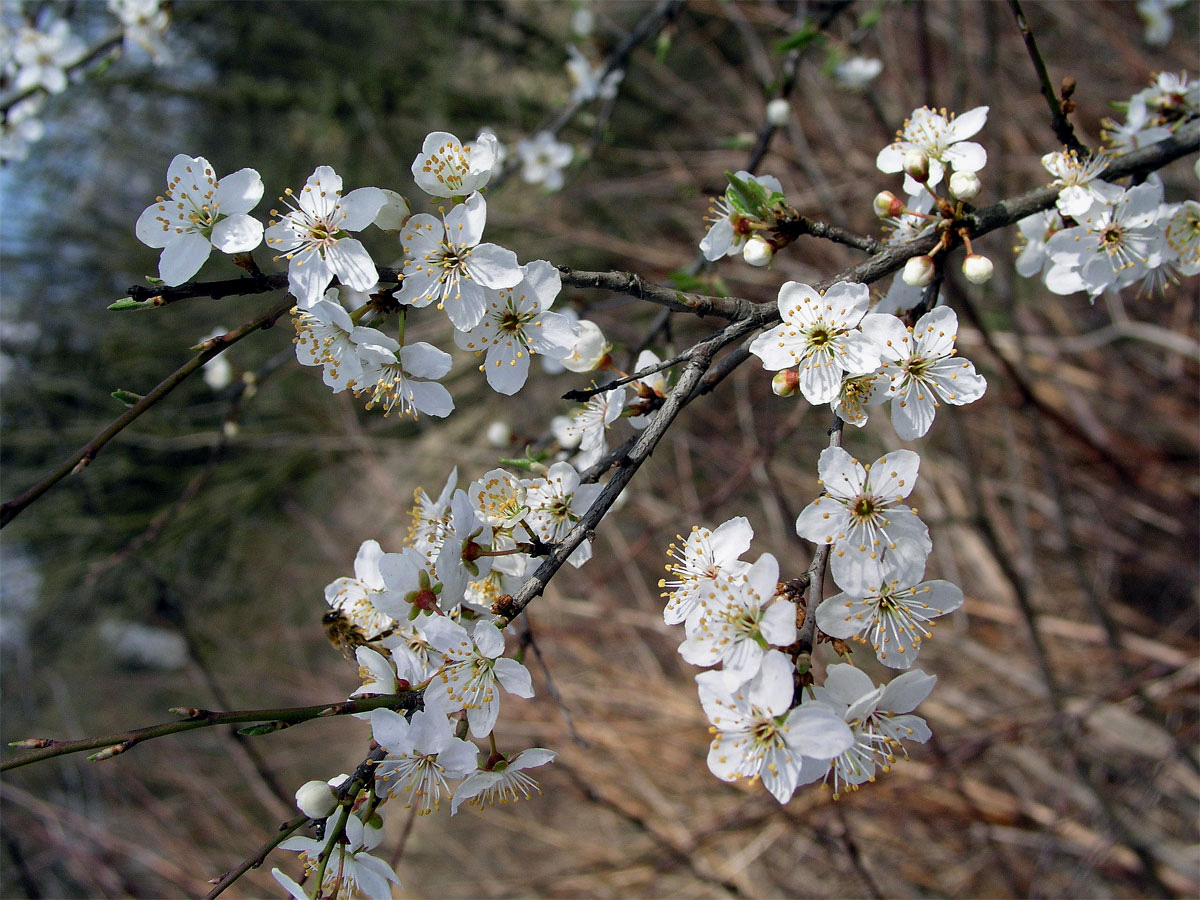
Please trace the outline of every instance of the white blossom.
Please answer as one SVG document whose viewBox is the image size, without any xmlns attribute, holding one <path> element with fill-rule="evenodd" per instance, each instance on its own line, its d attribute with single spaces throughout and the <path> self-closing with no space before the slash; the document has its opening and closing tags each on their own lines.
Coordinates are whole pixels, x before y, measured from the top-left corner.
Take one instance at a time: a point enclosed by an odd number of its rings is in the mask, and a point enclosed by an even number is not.
<svg viewBox="0 0 1200 900">
<path fill-rule="evenodd" d="M 749 547 L 754 533 L 746 517 L 737 517 L 724 522 L 714 530 L 698 525 L 693 527 L 686 540 L 681 536 L 676 537 L 682 546 L 671 543 L 667 555 L 675 561 L 667 564 L 666 570 L 674 579 L 659 581 L 659 587 L 668 589 L 661 595 L 668 600 L 664 610 L 664 622 L 674 625 L 684 622 L 717 600 L 724 583 L 743 581 L 748 564 L 739 558 Z"/>
<path fill-rule="evenodd" d="M 924 559 L 886 554 L 878 570 L 878 577 L 863 579 L 860 573 L 852 572 L 846 584 L 838 583 L 843 592 L 825 599 L 816 609 L 816 622 L 820 630 L 831 637 L 849 639 L 871 646 L 880 662 L 889 667 L 904 669 L 913 666 L 923 641 L 932 635 L 933 619 L 958 609 L 963 603 L 962 589 L 944 580 L 919 582 L 924 572 Z"/>
<path fill-rule="evenodd" d="M 338 300 L 338 289 L 330 288 L 323 297 L 306 310 L 295 309 L 294 326 L 296 334 L 294 341 L 297 360 L 304 366 L 323 366 L 322 379 L 337 394 L 361 381 L 363 371 L 352 335 L 355 326 L 349 314 Z"/>
<path fill-rule="evenodd" d="M 1144 276 L 1154 256 L 1162 251 L 1163 233 L 1156 223 L 1162 199 L 1162 183 L 1147 182 L 1129 189 L 1111 203 L 1095 203 L 1087 213 L 1077 218 L 1079 225 L 1055 233 L 1046 246 L 1051 265 L 1045 276 L 1045 283 L 1052 292 L 1065 295 L 1085 290 L 1092 299 L 1110 288 L 1126 287 Z"/>
<path fill-rule="evenodd" d="M 527 485 L 526 502 L 530 510 L 525 520 L 540 539 L 549 544 L 559 543 L 582 517 L 604 488 L 598 484 L 582 484 L 575 468 L 569 462 L 557 462 L 550 467 L 544 477 L 531 480 Z M 592 555 L 591 540 L 584 540 L 566 560 L 575 567 L 583 565 Z"/>
<path fill-rule="evenodd" d="M 522 179 L 528 183 L 542 185 L 547 191 L 556 191 L 562 188 L 564 181 L 563 171 L 573 158 L 574 152 L 570 144 L 557 141 L 552 133 L 542 130 L 529 139 L 518 141 L 515 150 L 522 164 Z"/>
<path fill-rule="evenodd" d="M 207 259 L 213 247 L 230 254 L 250 251 L 259 245 L 264 234 L 262 224 L 247 214 L 261 199 L 264 187 L 257 171 L 246 167 L 220 180 L 206 159 L 178 153 L 167 168 L 167 191 L 141 213 L 134 228 L 138 239 L 152 248 L 162 249 L 159 266 L 160 278 L 169 286 L 180 285 L 193 276 Z"/>
<path fill-rule="evenodd" d="M 451 356 L 426 342 L 418 342 L 402 346 L 392 338 L 372 328 L 357 326 L 351 333 L 362 369 L 361 381 L 349 385 L 357 396 L 368 396 L 367 410 L 382 404 L 386 416 L 395 410 L 401 415 L 417 418 L 418 412 L 444 418 L 454 409 L 454 402 L 446 388 L 434 380 L 416 379 L 440 379 L 448 373 L 452 364 Z"/>
<path fill-rule="evenodd" d="M 477 139 L 465 146 L 452 134 L 445 132 L 432 132 L 425 138 L 421 152 L 412 163 L 411 170 L 417 186 L 426 193 L 438 198 L 466 197 L 486 186 L 497 164 L 497 139 L 493 133 L 481 133 Z"/>
<path fill-rule="evenodd" d="M 766 553 L 746 569 L 743 579 L 714 581 L 716 597 L 706 602 L 696 617 L 686 620 L 687 638 L 678 648 L 684 660 L 698 666 L 721 665 L 725 687 L 732 690 L 757 674 L 769 646 L 783 647 L 794 643 L 797 637 L 795 603 L 776 597 L 780 566 L 773 555 Z"/>
<path fill-rule="evenodd" d="M 529 672 L 520 662 L 500 656 L 504 650 L 504 639 L 499 629 L 487 622 L 477 622 L 473 633 L 444 617 L 434 617 L 424 630 L 429 644 L 446 655 L 440 670 L 426 689 L 425 702 L 448 713 L 465 708 L 471 734 L 477 738 L 486 737 L 492 730 L 498 717 L 500 700 L 497 686 L 502 686 L 507 692 L 522 698 L 533 697 L 533 691 Z"/>
<path fill-rule="evenodd" d="M 928 432 L 941 400 L 954 405 L 963 405 L 981 398 L 986 390 L 986 380 L 977 374 L 972 362 L 956 357 L 957 317 L 953 309 L 942 305 L 923 315 L 911 329 L 894 315 L 872 313 L 864 317 L 861 328 L 880 347 L 882 376 L 890 381 L 888 396 L 892 400 L 891 415 L 893 424 L 902 440 L 914 440 Z"/>
<path fill-rule="evenodd" d="M 720 197 L 714 199 L 707 218 L 711 223 L 709 229 L 699 245 L 704 257 L 708 260 L 713 261 L 742 252 L 742 246 L 751 233 L 744 225 L 746 220 L 732 208 L 726 197 L 723 193 Z M 743 181 L 757 184 L 766 190 L 767 194 L 783 193 L 782 186 L 778 179 L 770 175 L 755 176 L 746 171 L 737 171 L 736 176 Z"/>
<path fill-rule="evenodd" d="M 60 18 L 54 20 L 41 29 L 24 26 L 17 32 L 16 39 L 11 49 L 12 56 L 11 61 L 16 70 L 13 87 L 17 91 L 23 91 L 33 88 L 42 88 L 51 93 L 61 93 L 68 85 L 67 70 L 81 61 L 87 51 L 82 41 L 72 33 L 66 20 Z"/>
<path fill-rule="evenodd" d="M 975 135 L 985 124 L 989 108 L 981 105 L 957 117 L 926 108 L 915 109 L 897 135 L 897 139 L 878 154 L 876 164 L 880 171 L 887 173 L 903 172 L 905 154 L 914 151 L 922 153 L 929 163 L 928 186 L 935 187 L 941 182 L 947 166 L 956 171 L 978 172 L 986 164 L 987 154 L 983 146 L 965 139 Z M 920 193 L 920 187 L 910 176 L 906 176 L 905 191 L 910 194 Z"/>
<path fill-rule="evenodd" d="M 1111 203 L 1123 194 L 1123 189 L 1119 186 L 1100 180 L 1099 176 L 1111 162 L 1104 153 L 1097 153 L 1081 160 L 1075 151 L 1059 152 L 1046 153 L 1042 158 L 1042 165 L 1056 178 L 1050 185 L 1061 189 L 1055 204 L 1062 216 L 1078 217 L 1084 214 L 1096 203 Z"/>
<path fill-rule="evenodd" d="M 834 67 L 832 72 L 834 80 L 843 87 L 853 90 L 864 88 L 879 75 L 883 68 L 883 62 L 876 58 L 860 56 L 853 56 L 839 61 Z"/>
<path fill-rule="evenodd" d="M 793 695 L 792 662 L 785 654 L 770 650 L 763 659 L 761 669 L 755 677 L 734 692 L 728 690 L 720 672 L 704 672 L 697 676 L 701 702 L 715 733 L 708 755 L 709 769 L 720 779 L 731 782 L 744 778 L 762 779 L 764 785 L 780 803 L 787 803 L 798 785 L 819 779 L 828 767 L 828 761 L 852 747 L 853 737 L 848 726 L 831 708 L 812 702 L 790 710 Z"/>
<path fill-rule="evenodd" d="M 335 897 L 350 897 L 356 890 L 372 900 L 391 900 L 391 889 L 388 882 L 400 885 L 400 881 L 387 863 L 369 854 L 367 845 L 371 840 L 361 820 L 351 813 L 345 820 L 345 841 L 333 845 L 320 888 Z M 327 826 L 324 841 L 300 836 L 289 837 L 278 845 L 280 849 L 298 851 L 307 874 L 315 873 L 319 867 L 319 858 L 337 835 L 334 828 Z M 309 900 L 302 887 L 278 869 L 272 869 L 275 879 L 294 897 Z"/>
<path fill-rule="evenodd" d="M 780 290 L 778 304 L 782 323 L 756 337 L 750 346 L 750 352 L 760 357 L 766 370 L 777 370 L 798 366 L 800 388 L 806 399 L 814 405 L 828 403 L 838 396 L 843 374 L 858 375 L 870 373 L 879 366 L 879 349 L 857 327 L 869 306 L 869 289 L 863 284 L 839 281 L 822 294 L 807 285 L 789 281 Z"/>
<path fill-rule="evenodd" d="M 454 337 L 458 347 L 486 356 L 481 366 L 491 387 L 499 393 L 510 395 L 520 390 L 527 380 L 530 356 L 538 352 L 554 359 L 561 359 L 570 354 L 575 343 L 575 335 L 570 322 L 565 316 L 548 310 L 561 289 L 561 279 L 557 270 L 547 261 L 536 260 L 521 267 L 523 278 L 516 286 L 489 293 L 486 311 L 478 323 L 469 330 L 456 330 Z"/>
<path fill-rule="evenodd" d="M 904 739 L 924 743 L 931 737 L 931 731 L 921 717 L 909 714 L 928 696 L 937 679 L 918 670 L 909 670 L 882 687 L 877 687 L 865 673 L 848 664 L 835 664 L 828 667 L 825 684 L 814 688 L 812 700 L 806 697 L 801 709 L 811 705 L 836 711 L 852 731 L 852 745 L 831 761 L 824 773 L 826 780 L 832 780 L 833 798 L 838 798 L 845 787 L 856 790 L 862 783 L 875 780 L 877 769 L 887 773 L 896 759 L 896 751 L 907 754 L 900 742 Z"/>
<path fill-rule="evenodd" d="M 570 44 L 567 48 L 569 58 L 566 64 L 568 74 L 573 86 L 571 97 L 572 103 L 583 103 L 597 98 L 609 100 L 616 98 L 618 86 L 624 76 L 624 70 L 614 69 L 605 74 L 605 67 L 603 63 L 593 66 L 574 44 Z"/>
<path fill-rule="evenodd" d="M 439 309 L 444 309 L 456 329 L 466 332 L 476 327 L 486 313 L 491 290 L 514 287 L 525 277 L 513 251 L 488 243 L 480 243 L 486 222 L 486 204 L 481 194 L 474 193 L 464 202 L 457 205 L 440 219 L 428 214 L 413 215 L 407 222 L 401 234 L 401 242 L 407 258 L 403 271 L 403 285 L 393 294 L 400 303 L 423 307 L 435 302 Z"/>
<path fill-rule="evenodd" d="M 528 769 L 538 767 L 553 761 L 557 755 L 552 751 L 541 748 L 532 748 L 524 751 L 510 759 L 503 757 L 493 763 L 489 761 L 491 767 L 477 770 L 469 775 L 455 790 L 451 808 L 451 815 L 456 813 L 460 804 L 465 801 L 477 806 L 501 804 L 527 799 L 533 792 L 542 793 L 534 779 L 524 772 Z"/>
<path fill-rule="evenodd" d="M 626 402 L 626 388 L 621 387 L 605 391 L 591 397 L 584 406 L 575 412 L 562 433 L 564 445 L 578 446 L 579 452 L 574 459 L 574 465 L 580 469 L 585 469 L 596 463 L 607 452 L 606 432 L 613 422 L 620 416 Z"/>
<path fill-rule="evenodd" d="M 119 19 L 124 30 L 123 45 L 126 50 L 136 47 L 147 54 L 156 65 L 165 65 L 172 61 L 166 46 L 165 34 L 170 22 L 169 14 L 159 0 L 108 0 L 108 8 Z"/>
<path fill-rule="evenodd" d="M 448 780 L 461 778 L 475 769 L 478 751 L 473 744 L 455 736 L 452 722 L 440 708 L 426 709 L 412 714 L 411 719 L 388 709 L 377 709 L 370 713 L 372 737 L 389 753 L 376 768 L 375 780 L 381 795 L 403 798 L 405 808 L 416 808 L 417 815 L 427 815 L 440 808 L 441 795 L 449 792 Z"/>
<path fill-rule="evenodd" d="M 340 577 L 325 587 L 324 594 L 326 601 L 332 609 L 339 611 L 369 639 L 390 627 L 393 623 L 392 617 L 376 607 L 374 602 L 385 587 L 380 570 L 380 562 L 384 555 L 381 547 L 376 540 L 367 540 L 360 545 L 354 563 L 354 577 Z"/>
<path fill-rule="evenodd" d="M 372 187 L 359 188 L 342 197 L 342 179 L 330 166 L 319 166 L 308 178 L 298 197 L 288 188 L 281 199 L 290 209 L 279 221 L 272 219 L 266 233 L 267 244 L 279 252 L 275 259 L 287 258 L 289 289 L 303 310 L 320 300 L 335 275 L 344 285 L 360 291 L 369 291 L 377 284 L 378 276 L 376 266 L 361 242 L 348 236 L 350 232 L 362 231 L 374 221 L 387 198 L 380 189 Z M 280 213 L 271 210 L 272 218 Z"/>
<path fill-rule="evenodd" d="M 822 450 L 818 466 L 821 482 L 827 493 L 801 511 L 796 523 L 797 534 L 815 543 L 833 545 L 830 562 L 834 577 L 840 584 L 879 578 L 878 571 L 881 557 L 886 554 L 924 561 L 932 548 L 927 527 L 910 508 L 900 503 L 914 488 L 920 461 L 918 454 L 908 450 L 895 450 L 865 467 L 838 446 Z"/>
</svg>

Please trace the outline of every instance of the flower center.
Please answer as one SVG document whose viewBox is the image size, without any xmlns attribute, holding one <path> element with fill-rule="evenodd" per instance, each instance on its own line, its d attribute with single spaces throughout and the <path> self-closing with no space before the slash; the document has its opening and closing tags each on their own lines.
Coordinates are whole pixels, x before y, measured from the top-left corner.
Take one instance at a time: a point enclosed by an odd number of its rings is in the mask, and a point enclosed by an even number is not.
<svg viewBox="0 0 1200 900">
<path fill-rule="evenodd" d="M 864 495 L 859 495 L 855 500 L 850 509 L 852 515 L 856 520 L 865 521 L 872 519 L 879 510 L 874 497 Z"/>
</svg>

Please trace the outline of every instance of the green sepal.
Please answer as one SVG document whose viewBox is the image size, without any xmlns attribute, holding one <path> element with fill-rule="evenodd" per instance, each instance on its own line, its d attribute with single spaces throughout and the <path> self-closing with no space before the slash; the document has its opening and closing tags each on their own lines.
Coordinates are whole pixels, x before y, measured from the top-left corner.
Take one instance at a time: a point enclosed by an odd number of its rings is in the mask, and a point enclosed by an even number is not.
<svg viewBox="0 0 1200 900">
<path fill-rule="evenodd" d="M 775 45 L 775 53 L 782 55 L 793 50 L 802 51 L 813 42 L 821 37 L 819 29 L 813 24 L 806 23 L 803 27 Z"/>
<path fill-rule="evenodd" d="M 531 456 L 525 456 L 510 458 L 502 456 L 499 459 L 500 466 L 508 466 L 515 469 L 521 469 L 525 472 L 534 472 L 534 467 L 541 464 L 541 460 L 536 460 Z"/>
<path fill-rule="evenodd" d="M 132 407 L 145 398 L 141 395 L 128 391 L 120 389 L 111 392 L 112 397 L 127 407 Z"/>
<path fill-rule="evenodd" d="M 158 277 L 148 275 L 144 277 L 148 284 L 156 287 L 165 285 L 165 281 Z"/>
</svg>

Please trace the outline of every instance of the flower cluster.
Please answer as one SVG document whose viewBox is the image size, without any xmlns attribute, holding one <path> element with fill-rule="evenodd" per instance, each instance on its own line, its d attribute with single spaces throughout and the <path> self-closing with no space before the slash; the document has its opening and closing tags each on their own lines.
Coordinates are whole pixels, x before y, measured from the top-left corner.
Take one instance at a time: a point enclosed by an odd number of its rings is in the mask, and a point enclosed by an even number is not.
<svg viewBox="0 0 1200 900">
<path fill-rule="evenodd" d="M 1186 74 L 1161 73 L 1146 90 L 1136 93 L 1126 105 L 1126 122 L 1106 121 L 1107 148 L 1083 160 L 1073 153 L 1055 152 L 1042 157 L 1044 166 L 1055 177 L 1050 186 L 1060 188 L 1055 210 L 1035 214 L 1018 224 L 1025 243 L 1017 262 L 1017 270 L 1026 277 L 1040 277 L 1050 291 L 1062 295 L 1084 292 L 1093 300 L 1105 292 L 1138 284 L 1140 293 L 1157 293 L 1184 277 L 1200 274 L 1200 203 L 1190 199 L 1179 203 L 1165 203 L 1162 182 L 1157 177 L 1128 187 L 1105 181 L 1102 176 L 1111 156 L 1166 139 L 1179 124 L 1200 112 L 1200 83 L 1189 82 Z"/>
<path fill-rule="evenodd" d="M 881 686 L 846 663 L 827 667 L 825 684 L 815 685 L 808 657 L 818 636 L 848 655 L 847 640 L 869 646 L 882 665 L 910 670 L 939 617 L 962 606 L 963 592 L 948 581 L 923 579 L 932 544 L 928 528 L 905 502 L 915 485 L 921 458 L 911 450 L 896 450 L 865 466 L 836 444 L 822 452 L 817 469 L 825 492 L 799 513 L 796 534 L 816 544 L 840 592 L 803 599 L 809 580 L 780 581 L 780 563 L 768 553 L 752 563 L 741 558 L 754 536 L 746 519 L 731 519 L 714 530 L 698 527 L 668 551 L 664 620 L 686 630 L 678 652 L 690 663 L 711 668 L 697 677 L 702 705 L 715 732 L 707 764 L 724 781 L 758 777 L 778 800 L 786 803 L 798 785 L 820 780 L 832 785 L 835 797 L 887 771 L 907 740 L 925 742 L 930 730 L 912 711 L 928 695 L 936 679 L 914 669 Z M 957 315 L 945 305 L 900 317 L 918 305 L 937 271 L 933 255 L 914 257 L 873 312 L 867 285 L 842 280 L 824 290 L 789 280 L 776 298 L 780 323 L 754 338 L 748 349 L 776 374 L 771 385 L 780 396 L 802 395 L 814 405 L 827 403 L 841 420 L 862 427 L 871 407 L 890 402 L 892 423 L 899 438 L 911 441 L 928 433 L 940 404 L 963 405 L 983 397 L 987 383 L 970 362 L 956 356 Z M 987 161 L 985 148 L 968 140 L 986 123 L 987 106 L 958 117 L 926 109 L 915 110 L 895 142 L 880 152 L 876 163 L 883 172 L 905 172 L 906 201 L 885 190 L 875 198 L 875 211 L 890 227 L 889 243 L 900 244 L 936 230 L 943 236 L 934 253 L 947 250 L 957 236 L 968 249 L 963 274 L 980 284 L 991 275 L 991 262 L 973 252 L 961 221 L 965 203 L 982 190 L 977 173 Z M 764 235 L 789 213 L 776 180 L 743 172 L 728 176 L 730 184 L 700 249 L 712 261 L 741 250 L 747 261 L 756 262 L 755 240 L 770 244 Z M 1068 159 L 1055 162 L 1081 191 L 1090 190 Z M 934 190 L 945 180 L 948 197 Z"/>
<path fill-rule="evenodd" d="M 167 172 L 167 191 L 142 213 L 135 230 L 141 242 L 162 251 L 158 276 L 168 287 L 182 284 L 197 273 L 214 247 L 228 254 L 248 254 L 264 240 L 287 265 L 289 290 L 295 298 L 296 355 L 301 364 L 322 367 L 324 382 L 335 392 L 349 390 L 386 414 L 447 416 L 455 406 L 449 392 L 437 382 L 451 371 L 451 355 L 427 342 L 405 342 L 404 325 L 409 311 L 433 306 L 447 314 L 456 345 L 485 358 L 480 368 L 495 391 L 513 395 L 525 384 L 532 354 L 579 372 L 598 366 L 608 348 L 596 325 L 550 310 L 562 287 L 557 269 L 541 259 L 522 265 L 512 251 L 482 240 L 488 210 L 482 193 L 504 155 L 496 138 L 488 131 L 464 146 L 452 133 L 429 133 L 411 168 L 417 186 L 434 198 L 453 201 L 451 209 L 413 215 L 403 196 L 373 186 L 343 192 L 343 179 L 329 166 L 318 166 L 297 193 L 288 188 L 280 199 L 287 211 L 272 210 L 268 228 L 249 214 L 265 192 L 257 171 L 247 168 L 220 179 L 205 158 L 176 155 Z M 401 286 L 389 295 L 380 291 L 378 270 L 364 243 L 354 235 L 371 226 L 398 234 L 404 257 Z M 399 310 L 399 334 L 387 334 L 382 327 Z"/>
<path fill-rule="evenodd" d="M 0 11 L 0 89 L 17 97 L 0 115 L 0 161 L 25 159 L 32 144 L 44 137 L 45 129 L 39 117 L 47 96 L 64 92 L 74 74 L 99 57 L 72 29 L 68 20 L 59 14 L 72 12 L 66 5 L 49 5 L 6 3 Z M 162 65 L 171 61 L 164 40 L 170 17 L 161 0 L 108 0 L 107 8 L 118 20 L 122 45 L 135 55 L 146 53 L 155 64 Z"/>
<path fill-rule="evenodd" d="M 760 780 L 780 803 L 786 803 L 798 786 L 818 781 L 832 782 L 835 797 L 845 786 L 856 787 L 893 763 L 902 739 L 925 741 L 930 735 L 922 719 L 908 715 L 926 696 L 936 680 L 915 670 L 880 688 L 849 665 L 830 666 L 825 686 L 797 692 L 797 686 L 812 683 L 801 678 L 797 666 L 798 610 L 790 584 L 780 584 L 779 562 L 768 552 L 751 563 L 740 558 L 749 548 L 754 533 L 746 518 L 734 518 L 712 530 L 698 526 L 669 548 L 668 577 L 660 581 L 667 602 L 663 617 L 668 624 L 683 624 L 686 636 L 678 650 L 685 660 L 697 666 L 717 666 L 697 675 L 700 701 L 715 734 L 707 757 L 710 770 L 723 781 Z M 849 616 L 862 618 L 881 606 L 862 599 Z M 839 602 L 840 594 L 817 607 L 818 625 L 828 604 Z M 932 612 L 926 606 L 926 619 L 951 609 Z M 888 621 L 894 635 L 898 623 Z"/>
<path fill-rule="evenodd" d="M 782 323 L 758 336 L 750 345 L 750 352 L 759 357 L 766 369 L 787 372 L 810 404 L 830 403 L 840 419 L 860 427 L 868 420 L 868 407 L 891 401 L 891 420 L 902 440 L 920 438 L 929 430 L 941 401 L 960 406 L 981 398 L 987 383 L 970 362 L 956 356 L 957 316 L 950 307 L 938 307 L 925 314 L 911 327 L 890 313 L 868 313 L 869 291 L 865 285 L 840 281 L 823 293 L 807 285 L 787 281 L 777 297 Z"/>
<path fill-rule="evenodd" d="M 387 881 L 398 882 L 389 868 L 368 853 L 379 841 L 381 827 L 367 828 L 381 804 L 394 798 L 419 815 L 433 814 L 450 797 L 452 815 L 464 802 L 479 807 L 523 799 L 541 791 L 527 771 L 553 761 L 555 753 L 539 747 L 508 754 L 497 750 L 495 733 L 502 693 L 524 698 L 534 696 L 529 672 L 518 660 L 505 657 L 504 623 L 494 610 L 525 581 L 534 557 L 559 542 L 595 501 L 603 486 L 583 483 L 569 462 L 558 461 L 526 480 L 499 468 L 461 490 L 455 469 L 435 499 L 417 490 L 408 537 L 398 552 L 385 552 L 376 540 L 363 542 L 354 562 L 354 575 L 336 579 L 324 589 L 329 610 L 324 619 L 332 643 L 357 664 L 362 684 L 351 697 L 393 694 L 411 689 L 423 689 L 423 708 L 407 716 L 384 708 L 357 714 L 370 722 L 373 738 L 384 750 L 365 809 L 361 797 L 343 824 L 345 838 L 331 852 L 324 843 L 305 838 L 292 838 L 280 846 L 300 851 L 307 873 L 321 869 L 320 858 L 340 854 L 324 868 L 323 890 L 330 888 L 331 870 L 369 897 L 387 897 Z M 296 795 L 301 811 L 332 826 L 338 798 L 321 782 L 310 782 Z M 590 542 L 584 542 L 567 561 L 579 567 L 591 556 Z M 280 871 L 275 876 L 295 897 L 304 897 L 303 888 Z M 490 751 L 483 761 L 469 737 L 488 740 Z"/>
</svg>

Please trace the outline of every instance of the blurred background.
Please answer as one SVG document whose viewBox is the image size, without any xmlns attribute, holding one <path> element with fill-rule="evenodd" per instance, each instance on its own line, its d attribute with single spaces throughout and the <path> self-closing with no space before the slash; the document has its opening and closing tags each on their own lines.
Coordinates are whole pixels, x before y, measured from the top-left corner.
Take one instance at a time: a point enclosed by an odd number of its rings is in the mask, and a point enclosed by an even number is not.
<svg viewBox="0 0 1200 900">
<path fill-rule="evenodd" d="M 1154 297 L 1057 297 L 1012 271 L 1015 229 L 979 240 L 997 275 L 982 288 L 949 277 L 945 299 L 959 311 L 961 352 L 990 380 L 987 396 L 967 408 L 943 408 L 925 441 L 915 501 L 935 538 L 928 574 L 960 584 L 967 598 L 920 656 L 939 686 L 921 709 L 935 736 L 876 783 L 838 800 L 811 786 L 782 808 L 759 786 L 724 785 L 707 772 L 708 726 L 657 591 L 668 542 L 691 528 L 745 514 L 757 532 L 751 555 L 775 552 L 787 579 L 807 568 L 811 549 L 793 533 L 795 515 L 818 493 L 816 459 L 826 442 L 827 412 L 774 396 L 755 360 L 682 415 L 596 536 L 596 559 L 561 573 L 527 615 L 539 653 L 530 660 L 537 698 L 505 701 L 499 733 L 508 747 L 552 747 L 561 757 L 538 774 L 546 794 L 526 804 L 410 820 L 393 808 L 380 855 L 395 862 L 405 897 L 1195 896 L 1200 889 L 1197 849 L 1197 279 Z M 494 394 L 436 315 L 417 320 L 418 336 L 456 354 L 448 385 L 458 406 L 448 421 L 384 419 L 295 363 L 286 322 L 227 351 L 233 382 L 217 390 L 195 377 L 111 442 L 89 468 L 54 488 L 1 533 L 2 739 L 85 737 L 168 720 L 171 705 L 226 709 L 316 704 L 343 698 L 360 682 L 322 633 L 323 585 L 348 574 L 363 539 L 399 550 L 415 488 L 438 491 L 453 464 L 468 482 L 540 435 L 587 375 L 536 376 L 512 399 Z M 135 241 L 133 227 L 176 153 L 207 157 L 220 175 L 251 165 L 268 186 L 259 214 L 320 164 L 333 165 L 346 185 L 395 188 L 425 211 L 408 170 L 426 132 L 447 129 L 466 141 L 487 125 L 508 145 L 531 134 L 570 102 L 567 44 L 599 62 L 654 8 L 642 2 L 174 3 L 167 68 L 122 59 L 50 101 L 45 139 L 0 172 L 2 498 L 14 497 L 122 412 L 113 390 L 145 393 L 190 356 L 188 346 L 254 318 L 278 297 L 195 300 L 148 312 L 110 313 L 104 308 L 157 269 L 157 253 Z M 624 269 L 665 284 L 695 261 L 709 200 L 746 161 L 779 82 L 786 46 L 808 14 L 833 18 L 801 54 L 789 121 L 757 171 L 776 175 L 801 213 L 877 235 L 871 196 L 901 182 L 874 169 L 875 156 L 915 106 L 990 107 L 981 206 L 1049 182 L 1039 157 L 1057 147 L 1025 48 L 1007 3 L 923 2 L 687 3 L 663 32 L 634 51 L 617 100 L 589 105 L 559 135 L 577 150 L 562 191 L 550 194 L 515 177 L 489 194 L 487 238 L 519 254 L 585 269 Z M 339 718 L 245 741 L 217 728 L 152 741 L 104 764 L 71 755 L 4 775 L 0 894 L 6 897 L 199 896 L 292 815 L 291 794 L 301 782 L 352 770 L 367 751 L 367 725 Z M 1174 9 L 1174 36 L 1152 48 L 1133 3 L 1024 3 L 1053 80 L 1077 79 L 1075 124 L 1085 144 L 1098 144 L 1102 119 L 1161 70 L 1197 69 L 1197 5 Z M 783 281 L 827 278 L 863 255 L 808 238 L 782 252 L 769 272 L 730 259 L 702 276 L 702 290 L 770 301 Z M 622 365 L 659 312 L 625 298 L 567 289 L 559 299 L 601 324 Z M 853 455 L 869 460 L 902 443 L 882 415 L 844 437 Z M 297 873 L 293 854 L 279 852 L 226 896 L 278 895 L 270 866 Z M 835 63 L 856 55 L 881 60 L 883 72 L 863 90 L 835 78 Z M 717 326 L 674 315 L 659 353 L 679 352 Z M 1190 159 L 1161 172 L 1170 202 L 1197 195 Z M 394 236 L 367 236 L 377 263 L 400 261 Z M 74 4 L 75 21 L 101 31 L 103 6 Z M 512 429 L 513 445 L 497 449 L 483 436 L 494 420 Z M 200 278 L 236 277 L 230 260 L 215 253 Z M 890 677 L 860 650 L 854 660 L 878 681 Z"/>
</svg>

